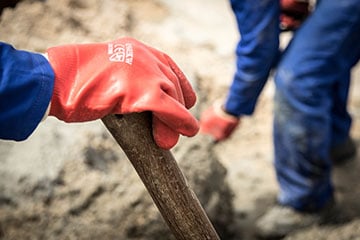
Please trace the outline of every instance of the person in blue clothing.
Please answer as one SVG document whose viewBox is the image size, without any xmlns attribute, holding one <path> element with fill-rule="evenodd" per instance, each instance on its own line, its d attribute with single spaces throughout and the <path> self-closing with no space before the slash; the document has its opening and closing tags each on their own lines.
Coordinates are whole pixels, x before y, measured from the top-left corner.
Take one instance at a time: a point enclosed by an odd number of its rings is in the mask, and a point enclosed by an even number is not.
<svg viewBox="0 0 360 240">
<path fill-rule="evenodd" d="M 279 186 L 277 204 L 256 221 L 257 233 L 263 238 L 280 238 L 297 229 L 324 221 L 324 216 L 334 207 L 334 190 L 331 178 L 331 172 L 334 161 L 339 161 L 356 154 L 356 148 L 350 137 L 351 117 L 347 109 L 347 101 L 349 89 L 351 68 L 358 62 L 360 55 L 360 0 L 345 0 L 341 1 L 319 0 L 311 13 L 293 34 L 292 39 L 284 51 L 279 52 L 279 36 L 281 32 L 281 8 L 279 0 L 242 1 L 230 0 L 234 12 L 241 37 L 236 49 L 236 71 L 226 98 L 215 104 L 203 112 L 200 121 L 200 133 L 211 135 L 217 142 L 228 138 L 240 124 L 241 117 L 253 114 L 259 95 L 273 69 L 275 86 L 273 133 L 275 170 Z M 304 4 L 294 0 L 280 1 L 286 5 Z"/>
<path fill-rule="evenodd" d="M 164 53 L 131 38 L 120 38 L 110 42 L 100 43 L 75 44 L 52 47 L 42 54 L 16 49 L 8 43 L 0 42 L 0 139 L 21 141 L 27 139 L 38 126 L 42 119 L 49 115 L 66 122 L 83 122 L 99 119 L 109 114 L 125 114 L 136 112 L 151 111 L 153 116 L 153 136 L 155 141 L 160 147 L 168 149 L 174 146 L 178 140 L 180 134 L 191 136 L 195 135 L 199 128 L 198 120 L 187 110 L 195 104 L 196 96 L 194 91 L 183 73 L 171 58 Z"/>
</svg>

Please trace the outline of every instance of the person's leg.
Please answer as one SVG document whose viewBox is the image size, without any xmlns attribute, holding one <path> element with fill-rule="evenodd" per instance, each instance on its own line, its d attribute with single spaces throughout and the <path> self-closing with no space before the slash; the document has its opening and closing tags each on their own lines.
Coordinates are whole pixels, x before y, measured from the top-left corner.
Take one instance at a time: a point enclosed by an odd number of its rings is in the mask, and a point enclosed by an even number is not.
<svg viewBox="0 0 360 240">
<path fill-rule="evenodd" d="M 344 72 L 341 76 L 339 73 L 339 80 L 335 82 L 332 88 L 333 101 L 333 105 L 331 111 L 332 126 L 332 130 L 331 147 L 334 147 L 346 141 L 349 136 L 351 124 L 352 120 L 350 115 L 347 110 L 347 105 L 349 89 L 350 79 L 350 72 L 348 69 L 344 69 Z"/>
<path fill-rule="evenodd" d="M 348 90 L 349 78 L 344 77 L 358 60 L 360 55 L 360 0 L 346 0 L 340 1 L 322 0 L 318 5 L 315 11 L 297 32 L 285 53 L 280 63 L 275 77 L 276 87 L 274 127 L 275 161 L 276 174 L 280 185 L 279 203 L 301 211 L 316 211 L 322 208 L 333 196 L 331 180 L 331 164 L 329 153 L 334 137 L 338 132 L 332 130 L 340 125 L 344 132 L 348 132 L 349 126 L 349 116 L 344 111 Z M 348 119 L 343 122 L 337 123 L 342 118 Z M 333 118 L 335 113 L 337 117 Z"/>
<path fill-rule="evenodd" d="M 350 135 L 350 131 L 352 119 L 347 109 L 348 96 L 349 90 L 350 79 L 351 73 L 346 69 L 344 69 L 344 73 L 334 85 L 332 89 L 333 93 L 333 104 L 331 113 L 332 125 L 332 133 L 330 151 L 330 158 L 334 166 L 335 165 L 340 165 L 354 158 L 357 152 L 356 145 L 354 141 Z"/>
<path fill-rule="evenodd" d="M 280 32 L 279 23 L 279 19 L 280 9 L 279 0 L 260 0 L 256 1 L 250 0 L 230 0 L 231 6 L 234 13 L 240 34 L 240 38 L 236 50 L 236 71 L 233 78 L 225 104 L 225 110 L 229 113 L 236 116 L 243 115 L 249 115 L 253 113 L 259 94 L 263 88 L 272 68 L 277 61 L 279 50 L 279 36 Z"/>
</svg>

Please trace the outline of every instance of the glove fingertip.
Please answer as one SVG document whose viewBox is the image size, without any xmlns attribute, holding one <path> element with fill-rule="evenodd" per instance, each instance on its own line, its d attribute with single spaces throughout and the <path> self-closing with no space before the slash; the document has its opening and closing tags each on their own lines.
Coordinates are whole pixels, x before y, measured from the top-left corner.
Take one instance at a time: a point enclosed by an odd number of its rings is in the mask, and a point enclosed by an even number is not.
<svg viewBox="0 0 360 240">
<path fill-rule="evenodd" d="M 184 129 L 185 132 L 183 133 L 182 134 L 188 137 L 192 137 L 196 135 L 200 130 L 200 122 L 195 119 L 192 120 L 195 120 L 188 124 L 187 125 Z"/>
<path fill-rule="evenodd" d="M 159 120 L 154 117 L 153 118 L 153 134 L 154 140 L 159 147 L 168 150 L 175 146 L 177 144 L 179 137 L 179 133 L 178 133 L 174 131 L 165 124 Z"/>
</svg>

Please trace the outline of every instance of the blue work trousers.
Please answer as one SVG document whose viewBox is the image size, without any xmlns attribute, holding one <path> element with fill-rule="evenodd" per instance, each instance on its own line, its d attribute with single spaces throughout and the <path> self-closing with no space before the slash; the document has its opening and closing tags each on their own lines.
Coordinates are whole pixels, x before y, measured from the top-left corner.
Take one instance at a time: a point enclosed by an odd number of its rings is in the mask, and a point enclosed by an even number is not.
<svg viewBox="0 0 360 240">
<path fill-rule="evenodd" d="M 262 90 L 268 78 L 270 72 L 276 63 L 279 55 L 279 36 L 280 32 L 279 25 L 279 0 L 230 0 L 231 7 L 235 15 L 240 35 L 240 39 L 236 48 L 236 70 L 225 104 L 226 111 L 236 116 L 245 115 L 249 115 L 253 113 L 258 97 Z"/>
<path fill-rule="evenodd" d="M 279 202 L 302 211 L 315 211 L 323 207 L 333 196 L 333 188 L 331 180 L 331 169 L 332 165 L 329 154 L 331 148 L 342 142 L 348 137 L 351 124 L 351 118 L 347 110 L 347 103 L 350 81 L 351 69 L 358 62 L 360 55 L 360 0 L 320 0 L 317 5 L 315 10 L 297 31 L 278 64 L 275 79 L 276 88 L 274 114 L 274 138 L 276 175 L 280 186 Z"/>
</svg>

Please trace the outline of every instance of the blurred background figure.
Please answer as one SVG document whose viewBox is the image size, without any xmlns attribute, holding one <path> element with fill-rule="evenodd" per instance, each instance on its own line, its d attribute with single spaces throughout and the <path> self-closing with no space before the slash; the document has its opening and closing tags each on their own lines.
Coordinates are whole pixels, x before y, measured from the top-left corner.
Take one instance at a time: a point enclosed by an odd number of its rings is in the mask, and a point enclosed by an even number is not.
<svg viewBox="0 0 360 240">
<path fill-rule="evenodd" d="M 238 1 L 230 0 L 231 6 L 236 18 L 241 38 L 236 49 L 236 71 L 226 98 L 215 103 L 202 114 L 200 122 L 200 133 L 212 135 L 215 141 L 226 140 L 240 124 L 242 116 L 253 114 L 257 100 L 269 76 L 270 72 L 274 70 L 274 79 L 276 88 L 274 110 L 273 142 L 275 151 L 274 164 L 280 190 L 276 205 L 257 221 L 257 231 L 260 236 L 267 238 L 280 238 L 297 229 L 323 222 L 334 209 L 334 192 L 331 176 L 332 165 L 352 158 L 357 152 L 350 135 L 351 117 L 347 110 L 347 104 L 351 69 L 358 62 L 360 55 L 360 0 L 335 1 L 327 0 L 317 1 L 313 10 L 309 1 L 287 0 Z M 279 51 L 279 36 L 281 31 L 294 31 L 292 39 L 284 51 Z"/>
</svg>

